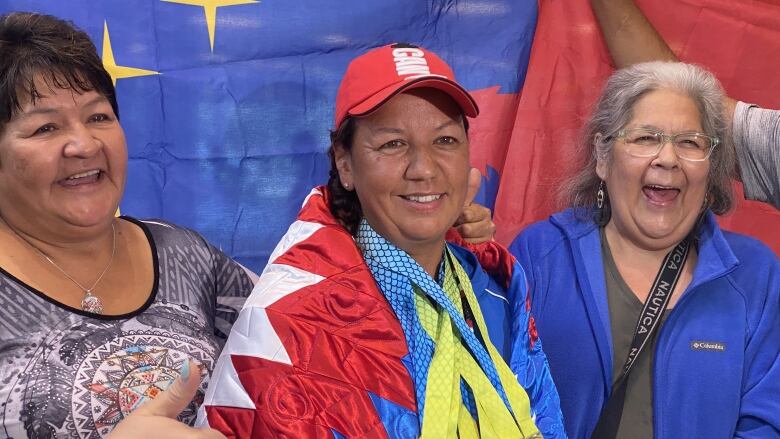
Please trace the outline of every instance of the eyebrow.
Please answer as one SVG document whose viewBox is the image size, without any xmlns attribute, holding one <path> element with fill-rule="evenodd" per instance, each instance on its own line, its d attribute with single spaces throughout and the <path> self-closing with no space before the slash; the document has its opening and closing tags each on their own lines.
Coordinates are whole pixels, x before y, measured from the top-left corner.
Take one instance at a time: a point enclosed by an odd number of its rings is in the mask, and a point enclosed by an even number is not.
<svg viewBox="0 0 780 439">
<path fill-rule="evenodd" d="M 645 124 L 635 127 L 634 129 L 644 129 L 663 133 L 663 130 L 653 125 Z"/>
<path fill-rule="evenodd" d="M 371 130 L 373 134 L 385 133 L 396 134 L 401 134 L 404 130 L 396 128 L 386 127 L 380 127 Z M 439 131 L 450 126 L 457 125 L 461 122 L 454 120 L 449 120 L 434 128 L 434 130 Z"/>
<path fill-rule="evenodd" d="M 437 131 L 448 127 L 452 125 L 458 125 L 463 122 L 454 120 L 450 120 L 442 124 L 435 128 Z"/>
<path fill-rule="evenodd" d="M 646 124 L 633 128 L 634 129 L 644 129 L 660 133 L 665 133 L 663 130 L 655 126 Z M 672 135 L 684 133 L 703 133 L 703 130 L 696 129 L 693 129 L 689 130 L 685 130 L 673 133 L 670 134 Z"/>
<path fill-rule="evenodd" d="M 31 110 L 18 113 L 13 119 L 16 120 L 23 120 L 30 117 L 37 115 L 43 115 L 57 113 L 60 109 L 56 107 L 43 107 L 35 107 Z M 98 95 L 86 102 L 83 106 L 86 107 L 91 106 L 108 99 L 104 96 L 99 94 Z"/>
<path fill-rule="evenodd" d="M 401 129 L 386 127 L 377 127 L 379 128 L 375 128 L 371 129 L 372 134 L 379 134 L 384 133 L 395 134 L 399 134 L 403 132 Z"/>
</svg>

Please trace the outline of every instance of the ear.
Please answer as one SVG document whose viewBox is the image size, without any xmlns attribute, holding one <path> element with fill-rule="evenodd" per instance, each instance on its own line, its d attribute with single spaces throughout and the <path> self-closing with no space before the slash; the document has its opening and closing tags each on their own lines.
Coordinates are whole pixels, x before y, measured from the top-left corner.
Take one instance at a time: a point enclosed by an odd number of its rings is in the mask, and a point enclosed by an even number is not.
<svg viewBox="0 0 780 439">
<path fill-rule="evenodd" d="M 596 173 L 602 180 L 606 181 L 608 176 L 608 157 L 604 154 L 599 152 L 598 146 L 603 140 L 603 136 L 601 133 L 597 133 L 594 137 L 593 141 L 594 147 L 594 153 L 596 156 Z"/>
<path fill-rule="evenodd" d="M 334 159 L 340 180 L 345 189 L 350 190 L 348 191 L 354 190 L 351 153 L 340 143 L 334 143 L 333 147 L 334 149 Z"/>
</svg>

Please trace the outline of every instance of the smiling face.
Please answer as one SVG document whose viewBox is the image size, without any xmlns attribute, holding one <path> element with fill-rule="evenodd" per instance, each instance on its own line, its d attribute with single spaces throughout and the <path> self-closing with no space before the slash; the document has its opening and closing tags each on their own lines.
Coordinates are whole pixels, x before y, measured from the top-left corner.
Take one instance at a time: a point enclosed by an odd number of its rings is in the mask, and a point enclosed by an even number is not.
<svg viewBox="0 0 780 439">
<path fill-rule="evenodd" d="M 617 139 L 609 160 L 599 159 L 596 173 L 606 182 L 612 214 L 608 227 L 618 232 L 621 237 L 644 249 L 653 250 L 665 250 L 677 244 L 692 230 L 701 211 L 707 189 L 707 182 L 710 165 L 709 159 L 698 163 L 678 159 L 671 143 L 665 143 L 657 157 L 639 158 L 627 154 L 623 140 Z M 669 134 L 694 131 L 702 132 L 700 113 L 694 101 L 686 95 L 673 90 L 662 89 L 648 93 L 637 101 L 633 107 L 633 116 L 625 128 L 649 128 Z"/>
<path fill-rule="evenodd" d="M 417 258 L 417 254 L 430 254 L 434 258 L 440 258 L 446 232 L 456 220 L 464 205 L 469 169 L 469 144 L 460 109 L 448 95 L 430 88 L 421 88 L 397 95 L 368 116 L 357 119 L 351 151 L 336 145 L 335 156 L 341 182 L 356 191 L 366 220 L 378 233 L 428 267 Z"/>
<path fill-rule="evenodd" d="M 0 134 L 0 213 L 7 222 L 30 234 L 64 235 L 77 230 L 110 224 L 123 192 L 126 173 L 127 155 L 124 134 L 108 100 L 95 91 L 81 93 L 49 86 L 39 80 L 36 88 L 43 94 L 34 101 L 21 102 L 21 108 L 3 128 Z"/>
</svg>

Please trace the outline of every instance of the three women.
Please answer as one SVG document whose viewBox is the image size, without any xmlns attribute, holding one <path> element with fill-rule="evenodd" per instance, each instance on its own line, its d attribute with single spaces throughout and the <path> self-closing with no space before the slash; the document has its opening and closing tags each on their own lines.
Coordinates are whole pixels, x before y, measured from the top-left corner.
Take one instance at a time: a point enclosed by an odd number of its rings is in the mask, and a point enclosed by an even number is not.
<svg viewBox="0 0 780 439">
<path fill-rule="evenodd" d="M 277 397 L 278 406 L 261 408 L 259 428 L 333 434 L 384 432 L 393 436 L 523 434 L 562 435 L 557 397 L 527 307 L 535 313 L 560 393 L 569 433 L 576 438 L 591 435 L 600 419 L 610 419 L 621 436 L 770 436 L 778 434 L 778 260 L 756 241 L 720 231 L 709 212 L 726 213 L 731 202 L 728 172 L 733 165 L 718 108 L 720 90 L 710 74 L 682 64 L 647 64 L 617 73 L 608 84 L 589 126 L 584 167 L 570 186 L 574 208 L 524 232 L 512 247 L 527 269 L 533 299 L 529 302 L 517 267 L 512 274 L 478 262 L 464 250 L 444 244 L 444 234 L 462 208 L 468 171 L 467 121 L 477 108 L 436 57 L 420 48 L 399 45 L 356 64 L 351 84 L 339 96 L 331 183 L 310 198 L 300 223 L 325 236 L 324 247 L 306 239 L 283 242 L 246 316 L 266 315 L 265 329 L 284 334 L 265 359 L 279 360 L 283 348 L 290 368 L 225 355 L 225 373 L 239 380 L 256 376 L 255 389 Z M 4 113 L 0 128 L 0 226 L 3 311 L 1 336 L 3 423 L 7 435 L 104 435 L 147 397 L 159 392 L 195 359 L 208 368 L 220 345 L 219 295 L 242 297 L 252 287 L 249 275 L 196 235 L 172 226 L 112 217 L 124 186 L 125 149 L 112 86 L 86 36 L 52 19 L 20 14 L 3 20 Z M 642 311 L 641 300 L 662 296 L 670 300 L 654 312 L 655 326 L 636 359 L 629 355 Z M 686 247 L 675 288 L 649 294 L 663 261 L 681 244 Z M 307 261 L 318 282 L 296 285 L 308 293 L 306 300 L 291 295 L 284 267 Z M 243 412 L 208 408 L 227 425 Z M 325 388 L 336 389 L 340 405 L 324 405 Z M 623 385 L 624 401 L 605 403 Z M 319 337 L 308 346 L 300 327 Z M 382 82 L 376 75 L 394 73 L 396 81 Z M 217 407 L 224 401 L 214 395 L 207 400 Z M 63 34 L 76 45 L 61 46 Z M 363 85 L 380 85 L 364 95 Z"/>
</svg>

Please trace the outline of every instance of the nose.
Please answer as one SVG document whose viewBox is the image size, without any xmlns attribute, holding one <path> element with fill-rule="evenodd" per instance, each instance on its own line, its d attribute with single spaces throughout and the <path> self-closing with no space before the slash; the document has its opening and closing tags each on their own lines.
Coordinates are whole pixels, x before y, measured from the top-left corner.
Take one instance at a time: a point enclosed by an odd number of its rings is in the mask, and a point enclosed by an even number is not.
<svg viewBox="0 0 780 439">
<path fill-rule="evenodd" d="M 413 180 L 428 180 L 433 178 L 436 174 L 437 167 L 436 160 L 430 147 L 416 145 L 412 145 L 407 154 L 408 160 L 408 165 L 406 171 L 406 178 Z"/>
<path fill-rule="evenodd" d="M 661 148 L 657 155 L 653 161 L 653 165 L 671 169 L 679 167 L 679 158 L 677 155 L 673 141 L 669 138 L 664 138 L 662 142 Z"/>
<path fill-rule="evenodd" d="M 91 157 L 102 148 L 102 142 L 87 126 L 82 123 L 71 125 L 67 133 L 67 138 L 65 139 L 64 154 L 67 157 Z"/>
</svg>

